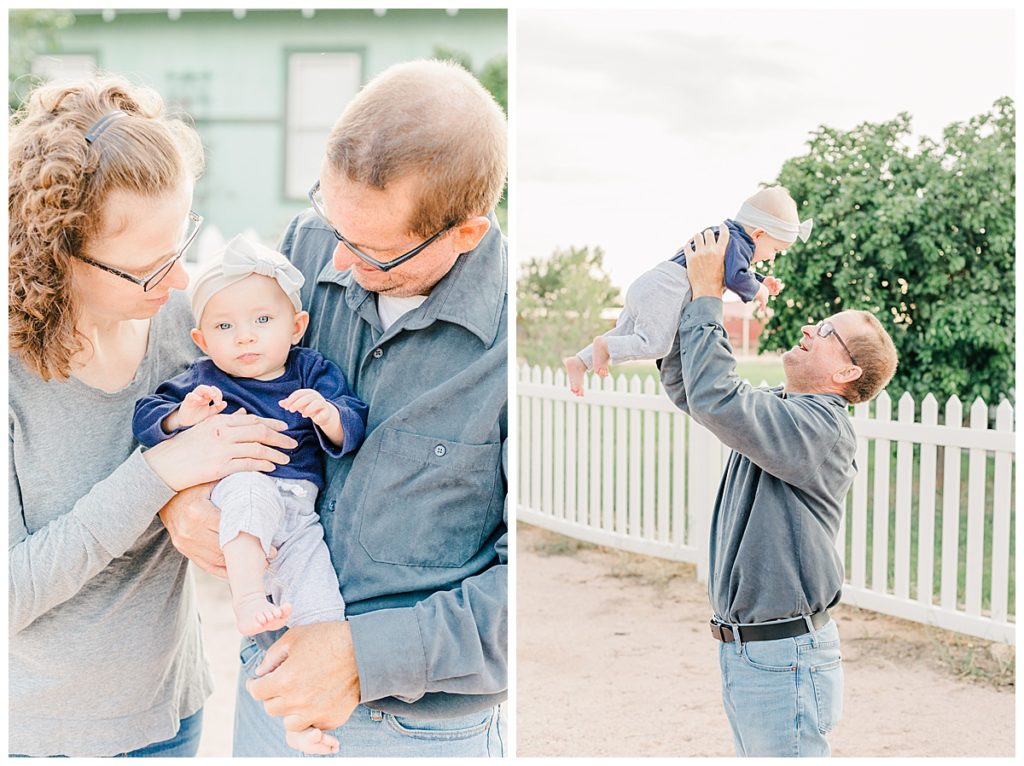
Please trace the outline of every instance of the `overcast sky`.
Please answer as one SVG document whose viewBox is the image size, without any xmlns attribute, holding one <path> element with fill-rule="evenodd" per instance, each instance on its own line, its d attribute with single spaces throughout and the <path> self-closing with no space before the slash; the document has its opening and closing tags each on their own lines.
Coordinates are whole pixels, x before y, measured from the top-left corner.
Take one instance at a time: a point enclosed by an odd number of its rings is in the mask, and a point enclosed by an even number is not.
<svg viewBox="0 0 1024 766">
<path fill-rule="evenodd" d="M 696 230 L 735 214 L 741 202 L 764 182 L 775 179 L 785 159 L 805 153 L 808 134 L 822 124 L 846 130 L 864 121 L 887 121 L 903 110 L 913 115 L 914 132 L 939 138 L 943 127 L 987 110 L 999 96 L 1014 95 L 1014 19 L 1011 11 L 523 11 L 518 12 L 516 127 L 517 131 L 516 250 L 520 259 L 549 255 L 556 247 L 600 245 L 614 282 L 622 287 L 660 260 L 667 258 Z"/>
</svg>

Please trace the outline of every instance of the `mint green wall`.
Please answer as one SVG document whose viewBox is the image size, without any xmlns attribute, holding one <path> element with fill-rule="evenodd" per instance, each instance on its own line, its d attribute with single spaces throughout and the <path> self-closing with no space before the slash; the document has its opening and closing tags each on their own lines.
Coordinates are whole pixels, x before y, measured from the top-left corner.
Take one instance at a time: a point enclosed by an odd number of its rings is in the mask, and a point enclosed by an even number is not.
<svg viewBox="0 0 1024 766">
<path fill-rule="evenodd" d="M 96 55 L 100 68 L 152 85 L 172 104 L 178 104 L 194 118 L 207 152 L 207 172 L 197 187 L 194 206 L 227 237 L 250 227 L 274 243 L 291 217 L 306 205 L 284 197 L 284 128 L 286 51 L 355 50 L 363 53 L 363 82 L 395 62 L 429 56 L 436 45 L 466 51 L 476 68 L 507 50 L 507 27 L 505 10 L 463 10 L 451 17 L 443 10 L 389 10 L 382 18 L 367 10 L 317 10 L 313 18 L 304 19 L 299 10 L 268 11 L 250 10 L 243 19 L 235 19 L 230 11 L 182 11 L 179 19 L 171 21 L 166 12 L 119 11 L 112 22 L 105 22 L 98 12 L 75 11 L 75 24 L 61 33 L 61 51 Z"/>
</svg>

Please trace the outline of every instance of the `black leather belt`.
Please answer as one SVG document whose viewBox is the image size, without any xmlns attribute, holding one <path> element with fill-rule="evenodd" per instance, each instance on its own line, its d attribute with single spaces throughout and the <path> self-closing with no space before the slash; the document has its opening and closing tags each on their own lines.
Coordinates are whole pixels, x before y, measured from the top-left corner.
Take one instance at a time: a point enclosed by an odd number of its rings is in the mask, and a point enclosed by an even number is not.
<svg viewBox="0 0 1024 766">
<path fill-rule="evenodd" d="M 806 618 L 798 617 L 793 619 L 780 622 L 746 625 L 739 626 L 740 638 L 742 642 L 775 640 L 800 636 L 809 633 Z M 713 617 L 710 622 L 711 634 L 717 640 L 730 643 L 735 640 L 732 627 L 719 622 Z M 831 618 L 826 609 L 811 616 L 811 622 L 816 630 L 826 625 Z"/>
</svg>

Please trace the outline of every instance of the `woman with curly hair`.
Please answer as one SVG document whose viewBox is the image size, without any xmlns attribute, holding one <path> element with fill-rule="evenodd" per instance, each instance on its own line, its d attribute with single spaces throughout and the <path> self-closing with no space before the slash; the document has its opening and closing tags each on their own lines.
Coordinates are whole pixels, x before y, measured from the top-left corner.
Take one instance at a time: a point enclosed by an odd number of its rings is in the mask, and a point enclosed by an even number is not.
<svg viewBox="0 0 1024 766">
<path fill-rule="evenodd" d="M 109 76 L 83 82 L 40 86 L 11 121 L 9 163 L 9 392 L 9 753 L 40 756 L 193 755 L 197 752 L 203 704 L 211 689 L 188 562 L 172 545 L 157 513 L 179 491 L 209 494 L 209 483 L 240 470 L 269 470 L 288 459 L 272 447 L 289 448 L 295 443 L 279 432 L 285 424 L 241 413 L 218 415 L 142 453 L 130 433 L 134 402 L 189 365 L 197 353 L 190 340 L 191 312 L 181 292 L 189 281 L 180 260 L 202 219 L 190 209 L 194 183 L 202 167 L 202 146 L 193 128 L 168 116 L 157 93 Z"/>
</svg>

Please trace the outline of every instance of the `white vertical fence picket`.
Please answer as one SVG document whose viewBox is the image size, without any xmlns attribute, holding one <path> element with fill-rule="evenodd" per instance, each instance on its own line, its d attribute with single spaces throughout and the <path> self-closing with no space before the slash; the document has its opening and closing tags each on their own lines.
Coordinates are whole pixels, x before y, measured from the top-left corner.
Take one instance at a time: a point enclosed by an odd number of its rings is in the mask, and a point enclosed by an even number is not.
<svg viewBox="0 0 1024 766">
<path fill-rule="evenodd" d="M 859 469 L 855 477 L 851 493 L 850 511 L 852 515 L 851 574 L 851 581 L 854 586 L 860 588 L 866 588 L 868 491 L 868 457 L 869 443 L 867 438 L 858 434 L 855 460 Z M 868 418 L 870 404 L 865 402 L 854 406 L 854 417 L 864 420 Z"/>
<path fill-rule="evenodd" d="M 957 607 L 960 515 L 960 485 L 961 449 L 954 445 L 944 445 L 944 458 L 942 559 L 941 568 L 942 575 L 941 602 L 942 609 L 955 611 Z M 962 424 L 962 405 L 958 398 L 954 396 L 947 401 L 945 420 L 946 424 Z"/>
<path fill-rule="evenodd" d="M 996 453 L 994 463 L 994 477 L 991 588 L 991 611 L 992 619 L 997 622 L 1006 622 L 1008 615 L 1008 583 L 1010 572 L 1009 556 L 1011 516 L 1011 486 L 1013 479 L 1013 457 L 1010 452 L 1001 451 Z M 996 431 L 1013 434 L 1013 407 L 1005 400 L 997 408 Z"/>
<path fill-rule="evenodd" d="M 911 525 L 911 496 L 913 480 L 913 442 L 902 438 L 897 444 L 895 527 L 895 546 L 894 591 L 897 598 L 908 599 L 910 591 Z M 914 421 L 914 401 L 908 392 L 899 399 L 897 420 L 902 429 Z"/>
<path fill-rule="evenodd" d="M 986 459 L 986 452 L 984 448 L 977 448 L 969 450 L 968 498 L 968 519 L 965 597 L 967 614 L 980 615 L 982 595 L 982 567 L 984 532 L 984 514 Z M 979 397 L 970 408 L 970 428 L 977 430 L 987 429 L 987 406 Z"/>
<path fill-rule="evenodd" d="M 872 573 L 871 588 L 878 592 L 886 592 L 888 588 L 888 553 L 890 497 L 890 439 L 880 438 L 874 441 L 874 471 Z M 891 418 L 891 399 L 884 390 L 875 400 L 875 421 L 888 424 Z"/>
<path fill-rule="evenodd" d="M 570 481 L 566 473 L 565 456 L 566 446 L 565 401 L 553 401 L 552 405 L 554 410 L 553 417 L 553 446 L 552 467 L 553 471 L 552 482 L 553 500 L 552 513 L 557 518 L 565 518 L 566 504 L 566 489 Z M 554 379 L 554 386 L 561 388 L 567 384 L 563 370 L 557 370 Z"/>
<path fill-rule="evenodd" d="M 932 443 L 921 443 L 920 448 L 919 491 L 918 548 L 930 555 L 919 555 L 917 579 L 917 599 L 919 603 L 929 607 L 932 603 L 933 597 L 935 523 L 936 445 Z M 921 413 L 921 424 L 935 427 L 938 422 L 938 410 L 937 399 L 929 393 L 922 402 Z"/>
<path fill-rule="evenodd" d="M 900 398 L 893 421 L 891 399 L 884 391 L 873 405 L 857 404 L 852 410 L 858 469 L 835 547 L 848 566 L 842 602 L 1011 644 L 1015 636 L 1015 616 L 1011 600 L 1014 572 L 1010 556 L 1015 464 L 1013 407 L 1005 400 L 996 409 L 995 428 L 989 428 L 989 407 L 979 399 L 970 406 L 970 427 L 963 427 L 963 408 L 957 396 L 948 399 L 940 425 L 939 404 L 933 395 L 925 396 L 915 419 L 916 402 L 908 393 Z M 654 379 L 589 379 L 582 399 L 570 393 L 563 373 L 524 366 L 519 371 L 519 518 L 583 540 L 696 564 L 699 579 L 706 580 L 710 516 L 728 450 L 709 432 L 674 407 Z"/>
</svg>

